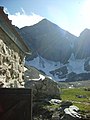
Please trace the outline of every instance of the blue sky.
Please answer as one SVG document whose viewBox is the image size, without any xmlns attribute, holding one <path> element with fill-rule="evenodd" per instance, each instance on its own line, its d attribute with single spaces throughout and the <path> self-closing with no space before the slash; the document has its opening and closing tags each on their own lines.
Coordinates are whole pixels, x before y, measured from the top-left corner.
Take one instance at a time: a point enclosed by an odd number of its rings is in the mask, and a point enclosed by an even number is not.
<svg viewBox="0 0 90 120">
<path fill-rule="evenodd" d="M 90 28 L 90 6 L 90 0 L 0 0 L 0 5 L 5 7 L 5 11 L 9 14 L 9 20 L 10 18 L 12 20 L 12 24 L 14 24 L 20 28 L 24 26 L 28 26 L 32 25 L 36 23 L 44 18 L 45 18 L 56 24 L 62 28 L 77 36 L 79 36 L 80 32 L 81 32 L 86 28 Z"/>
</svg>

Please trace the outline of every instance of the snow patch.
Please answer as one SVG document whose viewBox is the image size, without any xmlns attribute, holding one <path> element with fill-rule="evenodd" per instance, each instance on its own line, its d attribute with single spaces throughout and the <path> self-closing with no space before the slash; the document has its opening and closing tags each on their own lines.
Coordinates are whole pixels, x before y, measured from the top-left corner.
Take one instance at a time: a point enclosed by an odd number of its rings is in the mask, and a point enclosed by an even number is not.
<svg viewBox="0 0 90 120">
<path fill-rule="evenodd" d="M 45 76 L 41 74 L 39 74 L 39 77 L 41 78 L 38 78 L 44 80 L 45 78 Z"/>
<path fill-rule="evenodd" d="M 69 63 L 67 65 L 68 73 L 74 72 L 78 74 L 81 73 L 85 73 L 86 71 L 85 72 L 84 67 L 85 59 L 75 59 L 74 54 L 72 54 L 69 60 Z"/>
<path fill-rule="evenodd" d="M 25 61 L 26 66 L 32 66 L 38 69 L 39 70 L 43 70 L 41 71 L 45 72 L 46 75 L 51 77 L 53 80 L 60 81 L 64 81 L 67 79 L 65 78 L 61 79 L 57 77 L 59 76 L 55 74 L 54 77 L 51 73 L 50 75 L 50 71 L 55 71 L 53 70 L 58 69 L 64 66 L 66 66 L 68 70 L 68 74 L 72 72 L 75 72 L 76 74 L 85 73 L 87 72 L 84 70 L 84 67 L 85 59 L 75 59 L 74 55 L 73 53 L 68 61 L 69 62 L 65 65 L 61 64 L 63 63 L 51 61 L 41 57 L 42 56 L 39 56 L 30 61 Z"/>
<path fill-rule="evenodd" d="M 39 74 L 39 78 L 29 79 L 30 80 L 37 81 L 46 79 L 45 78 L 45 76 L 41 74 Z M 28 77 L 28 76 L 27 75 L 27 77 Z"/>
<path fill-rule="evenodd" d="M 70 108 L 65 108 L 64 110 L 65 114 L 69 114 L 71 116 L 75 118 L 78 117 L 76 118 L 81 118 L 80 114 L 77 113 L 79 109 L 78 107 L 73 105 L 73 106 L 68 107 Z"/>
<path fill-rule="evenodd" d="M 45 72 L 47 76 L 51 76 L 49 77 L 56 80 L 60 80 L 59 79 L 56 75 L 55 78 L 51 73 L 50 75 L 50 71 L 57 69 L 63 66 L 64 65 L 59 62 L 56 62 L 45 59 L 41 57 L 36 57 L 38 58 L 35 58 L 31 61 L 27 61 L 25 62 L 26 66 L 32 66 L 38 69 L 39 70 L 41 70 Z"/>
</svg>

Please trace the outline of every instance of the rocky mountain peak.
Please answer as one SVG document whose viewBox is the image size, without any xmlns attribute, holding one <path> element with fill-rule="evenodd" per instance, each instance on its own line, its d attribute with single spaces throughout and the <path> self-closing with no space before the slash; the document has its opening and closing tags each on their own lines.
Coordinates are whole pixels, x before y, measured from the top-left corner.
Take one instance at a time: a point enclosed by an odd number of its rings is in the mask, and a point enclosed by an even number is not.
<svg viewBox="0 0 90 120">
<path fill-rule="evenodd" d="M 72 77 L 73 79 L 73 80 L 82 79 L 82 76 L 84 76 L 84 80 L 86 75 L 87 77 L 85 78 L 89 78 L 89 74 L 88 73 L 90 69 L 89 63 L 87 67 L 86 63 L 87 63 L 86 61 L 89 56 L 90 58 L 90 46 L 89 48 L 90 42 L 90 31 L 89 29 L 85 29 L 80 35 L 81 36 L 77 37 L 68 32 L 69 31 L 64 30 L 55 24 L 45 18 L 38 23 L 32 26 L 27 26 L 20 29 L 19 30 L 20 33 L 29 47 L 32 49 L 32 56 L 27 56 L 27 57 L 26 61 L 31 61 L 32 62 L 27 62 L 27 67 L 29 63 L 30 66 L 30 64 L 38 69 L 43 71 L 45 73 L 49 75 L 54 78 L 58 80 L 64 79 L 65 81 L 66 77 L 68 77 L 67 80 L 72 80 Z M 73 77 L 71 76 L 74 76 L 74 78 Z M 34 61 L 34 65 L 33 63 Z"/>
<path fill-rule="evenodd" d="M 81 58 L 85 59 L 83 58 L 87 59 L 87 57 L 90 57 L 90 46 L 89 48 L 90 42 L 90 29 L 88 29 L 86 28 L 85 30 L 81 32 L 80 36 L 78 37 L 78 41 L 76 42 L 75 51 L 76 58 L 83 59 Z"/>
<path fill-rule="evenodd" d="M 70 41 L 74 41 L 77 37 L 62 29 L 60 27 L 46 19 L 43 19 L 43 20 L 36 24 L 32 26 L 26 27 L 25 27 L 21 29 L 20 30 L 21 35 L 22 35 L 29 46 L 29 47 L 33 48 L 35 54 L 35 52 L 37 53 L 41 56 L 49 60 L 58 61 L 65 63 L 68 62 L 69 57 L 71 56 L 72 50 L 71 51 L 73 44 L 74 43 Z"/>
<path fill-rule="evenodd" d="M 90 29 L 87 28 L 85 29 L 81 32 L 80 36 L 84 36 L 82 37 L 89 35 L 90 37 Z"/>
</svg>

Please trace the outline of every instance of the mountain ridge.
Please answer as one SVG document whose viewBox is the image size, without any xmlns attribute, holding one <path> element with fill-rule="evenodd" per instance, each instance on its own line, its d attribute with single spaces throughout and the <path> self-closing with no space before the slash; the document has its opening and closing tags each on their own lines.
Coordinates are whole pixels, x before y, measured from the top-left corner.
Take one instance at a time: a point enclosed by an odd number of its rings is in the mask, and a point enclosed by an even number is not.
<svg viewBox="0 0 90 120">
<path fill-rule="evenodd" d="M 64 30 L 55 24 L 46 19 L 43 19 L 43 20 L 36 24 L 32 26 L 27 26 L 22 28 L 18 30 L 24 39 L 26 43 L 32 50 L 32 56 L 27 56 L 26 61 L 27 66 L 33 66 L 40 70 L 42 70 L 45 74 L 50 76 L 54 79 L 63 81 L 64 80 L 68 81 L 74 79 L 72 80 L 77 80 L 88 79 L 86 78 L 90 79 L 89 75 L 90 69 L 90 49 L 89 45 L 90 39 L 89 40 L 90 33 L 89 35 L 90 31 L 89 29 L 84 29 L 86 30 L 82 31 L 79 37 L 77 37 L 68 32 L 69 31 Z M 49 62 L 49 63 L 47 62 L 48 60 Z M 46 66 L 48 65 L 49 67 Z M 34 65 L 33 63 L 34 61 Z M 71 59 L 72 58 L 74 59 Z"/>
<path fill-rule="evenodd" d="M 71 54 L 71 50 L 72 48 L 70 44 L 69 43 L 73 38 L 73 42 L 75 39 L 77 39 L 77 37 L 62 29 L 60 27 L 45 19 L 39 22 L 39 23 L 29 27 L 25 27 L 21 29 L 20 30 L 21 35 L 23 36 L 26 41 L 28 41 L 27 44 L 28 42 L 29 47 L 33 48 L 35 51 L 36 52 L 47 59 L 53 60 L 55 61 L 59 61 L 63 62 L 64 60 L 66 63 L 69 58 Z M 31 44 L 30 46 L 29 44 L 30 42 Z M 73 44 L 75 43 L 71 43 Z M 64 54 L 64 56 L 62 55 Z M 63 51 L 63 54 L 62 53 Z"/>
</svg>

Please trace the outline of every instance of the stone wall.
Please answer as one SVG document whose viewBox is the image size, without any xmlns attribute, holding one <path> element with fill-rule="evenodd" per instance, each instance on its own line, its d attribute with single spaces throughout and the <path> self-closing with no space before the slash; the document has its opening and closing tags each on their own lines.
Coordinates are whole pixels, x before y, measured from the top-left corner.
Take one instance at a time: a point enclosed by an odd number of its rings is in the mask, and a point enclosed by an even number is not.
<svg viewBox="0 0 90 120">
<path fill-rule="evenodd" d="M 8 36 L 1 28 L 0 31 L 0 87 L 19 87 L 23 86 L 22 84 L 23 80 L 24 68 L 23 62 L 24 64 L 23 58 L 24 60 L 24 54 L 18 47 Z"/>
</svg>

